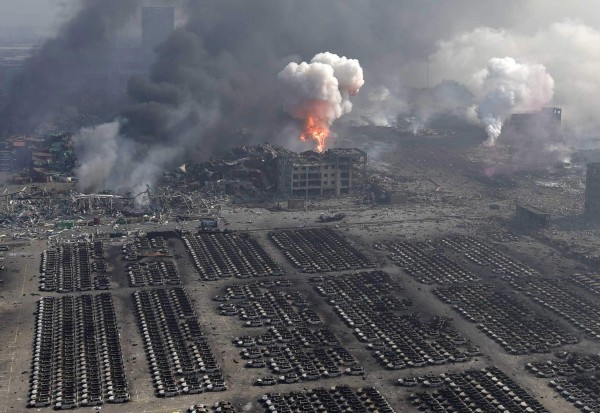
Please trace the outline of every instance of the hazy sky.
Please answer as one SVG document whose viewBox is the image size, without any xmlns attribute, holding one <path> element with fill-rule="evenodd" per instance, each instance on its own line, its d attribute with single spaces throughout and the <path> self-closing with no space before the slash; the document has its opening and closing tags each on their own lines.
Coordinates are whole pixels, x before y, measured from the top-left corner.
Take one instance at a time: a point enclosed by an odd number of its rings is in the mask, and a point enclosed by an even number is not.
<svg viewBox="0 0 600 413">
<path fill-rule="evenodd" d="M 68 14 L 75 0 L 0 0 L 0 27 L 2 33 L 7 29 L 18 27 L 30 27 L 41 34 L 53 32 L 57 26 Z"/>
<path fill-rule="evenodd" d="M 2 118 L 4 134 L 43 130 L 52 126 L 54 121 L 70 114 L 66 111 L 103 85 L 115 59 L 110 47 L 115 39 L 133 40 L 140 31 L 140 5 L 187 3 L 179 17 L 186 30 L 177 31 L 155 52 L 154 63 L 139 70 L 150 70 L 150 76 L 135 77 L 128 85 L 129 101 L 123 108 L 99 109 L 98 119 L 112 120 L 117 110 L 124 122 L 108 130 L 113 138 L 124 137 L 129 149 L 112 154 L 114 163 L 128 170 L 113 172 L 101 179 L 114 180 L 116 187 L 148 181 L 159 175 L 165 166 L 180 164 L 184 152 L 198 160 L 232 144 L 253 139 L 237 132 L 248 129 L 257 141 L 286 142 L 295 139 L 301 124 L 282 111 L 282 98 L 276 75 L 289 63 L 307 60 L 319 52 L 328 51 L 360 60 L 366 84 L 354 101 L 354 113 L 379 124 L 387 124 L 423 105 L 428 110 L 418 117 L 425 122 L 431 114 L 431 100 L 418 101 L 422 94 L 413 89 L 452 79 L 450 95 L 471 91 L 473 102 L 464 103 L 451 101 L 448 109 L 471 121 L 492 119 L 496 131 L 513 111 L 531 111 L 547 104 L 562 106 L 565 123 L 581 141 L 599 137 L 600 125 L 596 107 L 600 89 L 600 6 L 599 0 L 162 0 L 0 0 L 0 40 L 21 37 L 31 29 L 50 36 L 70 16 L 75 15 L 52 40 L 44 43 L 13 83 Z M 498 95 L 508 103 L 481 120 L 477 111 L 481 104 Z M 524 99 L 518 101 L 494 91 L 519 90 Z M 130 174 L 131 159 L 136 159 L 144 154 L 136 173 Z M 109 144 L 103 126 L 91 135 Z M 381 114 L 383 109 L 391 108 L 382 122 L 369 116 Z M 80 13 L 72 13 L 79 4 L 83 7 Z M 105 153 L 91 150 L 94 156 Z"/>
<path fill-rule="evenodd" d="M 77 0 L 0 0 L 0 35 L 8 29 L 18 27 L 30 27 L 40 34 L 51 34 L 64 19 L 70 15 Z M 522 29 L 528 27 L 535 31 L 540 25 L 559 20 L 570 19 L 580 20 L 593 27 L 600 28 L 600 3 L 592 0 L 574 0 L 566 2 L 562 0 L 526 0 L 517 3 L 520 11 L 514 14 L 510 26 L 516 26 Z M 162 3 L 178 3 L 180 0 L 163 0 Z M 502 3 L 496 1 L 488 0 L 492 3 Z"/>
</svg>

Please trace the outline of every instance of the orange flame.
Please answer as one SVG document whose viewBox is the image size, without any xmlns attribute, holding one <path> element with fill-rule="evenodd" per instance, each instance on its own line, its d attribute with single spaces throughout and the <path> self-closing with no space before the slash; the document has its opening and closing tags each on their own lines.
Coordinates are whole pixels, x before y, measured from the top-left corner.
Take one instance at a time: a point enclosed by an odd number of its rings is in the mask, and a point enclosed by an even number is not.
<svg viewBox="0 0 600 413">
<path fill-rule="evenodd" d="M 329 136 L 329 130 L 327 126 L 322 125 L 318 125 L 314 118 L 315 117 L 310 116 L 306 121 L 304 131 L 301 133 L 300 138 L 302 141 L 306 141 L 310 139 L 316 142 L 316 151 L 320 153 L 324 151 L 326 144 L 326 140 Z"/>
</svg>

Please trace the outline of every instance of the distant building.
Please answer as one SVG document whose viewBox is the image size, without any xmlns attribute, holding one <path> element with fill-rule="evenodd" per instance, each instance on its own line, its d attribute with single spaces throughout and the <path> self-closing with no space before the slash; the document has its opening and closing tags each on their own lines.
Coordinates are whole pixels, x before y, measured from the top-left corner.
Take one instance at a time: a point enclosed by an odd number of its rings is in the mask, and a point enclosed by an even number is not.
<svg viewBox="0 0 600 413">
<path fill-rule="evenodd" d="M 11 85 L 13 80 L 19 73 L 23 68 L 23 61 L 15 60 L 4 60 L 0 59 L 0 107 L 7 103 L 7 101 Z"/>
<path fill-rule="evenodd" d="M 3 143 L 0 150 L 0 172 L 8 172 L 13 168 L 13 164 L 14 154 L 9 145 Z"/>
<path fill-rule="evenodd" d="M 388 177 L 383 177 L 378 175 L 374 175 L 369 178 L 370 192 L 372 196 L 372 200 L 380 204 L 396 205 L 408 203 L 409 193 L 405 187 L 404 187 L 398 182 Z"/>
<path fill-rule="evenodd" d="M 321 153 L 313 151 L 286 154 L 278 156 L 278 191 L 281 195 L 295 197 L 305 197 L 352 195 L 364 192 L 366 184 L 366 174 L 367 154 L 359 149 L 334 148 Z"/>
<path fill-rule="evenodd" d="M 14 78 L 22 71 L 27 60 L 38 51 L 38 46 L 32 44 L 30 45 L 25 45 L 7 46 L 0 48 L 0 92 L 6 94 Z"/>
<path fill-rule="evenodd" d="M 175 20 L 175 9 L 172 7 L 142 7 L 142 45 L 145 50 L 151 50 L 165 42 L 174 30 Z"/>
<path fill-rule="evenodd" d="M 540 136 L 557 136 L 560 132 L 562 113 L 562 109 L 555 107 L 548 107 L 535 112 L 521 113 L 512 114 L 502 131 L 504 137 L 521 139 L 529 137 L 533 135 Z M 537 142 L 534 138 L 533 142 Z"/>
<path fill-rule="evenodd" d="M 585 198 L 585 214 L 592 218 L 600 218 L 600 163 L 587 163 Z"/>
<path fill-rule="evenodd" d="M 550 218 L 550 214 L 536 207 L 529 205 L 516 205 L 516 214 L 515 219 L 517 224 L 523 228 L 528 229 L 533 229 L 543 227 L 548 224 Z"/>
<path fill-rule="evenodd" d="M 23 67 L 23 63 L 19 61 L 4 61 L 0 63 L 0 89 L 7 90 L 15 76 L 21 71 Z"/>
</svg>

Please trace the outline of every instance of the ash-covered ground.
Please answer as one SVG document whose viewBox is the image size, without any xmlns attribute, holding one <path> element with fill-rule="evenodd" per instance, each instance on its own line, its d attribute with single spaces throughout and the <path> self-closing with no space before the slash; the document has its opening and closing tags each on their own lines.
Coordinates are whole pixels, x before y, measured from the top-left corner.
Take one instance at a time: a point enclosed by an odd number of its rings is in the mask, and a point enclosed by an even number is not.
<svg viewBox="0 0 600 413">
<path fill-rule="evenodd" d="M 545 171 L 516 170 L 491 173 L 486 151 L 473 140 L 454 135 L 411 136 L 383 128 L 369 133 L 388 135 L 375 137 L 368 148 L 370 176 L 378 175 L 393 182 L 406 196 L 398 205 L 379 205 L 365 196 L 307 200 L 305 210 L 287 210 L 281 200 L 274 197 L 244 203 L 239 196 L 196 195 L 202 202 L 195 215 L 211 215 L 219 220 L 219 228 L 250 235 L 283 270 L 285 275 L 244 279 L 232 278 L 203 281 L 184 242 L 173 231 L 186 230 L 195 233 L 200 222 L 192 217 L 184 221 L 166 212 L 122 220 L 117 213 L 100 216 L 100 225 L 55 229 L 58 218 L 46 211 L 32 221 L 7 223 L 3 235 L 9 250 L 4 252 L 0 305 L 1 341 L 7 344 L 0 349 L 2 412 L 26 411 L 30 399 L 36 301 L 42 296 L 59 297 L 65 293 L 40 292 L 40 252 L 53 244 L 91 237 L 104 242 L 108 277 L 116 313 L 121 350 L 131 400 L 124 404 L 104 404 L 103 412 L 166 412 L 186 409 L 195 402 L 211 405 L 223 399 L 232 402 L 237 411 L 264 411 L 258 400 L 265 393 L 281 393 L 346 384 L 354 388 L 375 386 L 395 411 L 418 411 L 409 394 L 436 390 L 420 383 L 418 388 L 398 386 L 396 379 L 465 372 L 469 369 L 498 368 L 550 412 L 577 412 L 577 405 L 548 386 L 550 378 L 538 377 L 526 368 L 527 363 L 544 361 L 560 350 L 578 354 L 596 354 L 600 348 L 592 322 L 597 294 L 588 284 L 575 282 L 574 274 L 593 274 L 597 264 L 598 228 L 583 219 L 584 170 L 579 166 L 550 167 Z M 446 317 L 455 331 L 481 352 L 464 361 L 420 366 L 408 365 L 399 370 L 389 370 L 376 361 L 367 346 L 341 319 L 327 297 L 317 294 L 312 277 L 348 276 L 361 270 L 335 270 L 324 274 L 308 273 L 292 264 L 271 240 L 270 231 L 301 230 L 325 227 L 333 230 L 372 261 L 377 269 L 385 271 L 398 287 L 397 298 L 410 300 L 411 307 L 398 311 L 399 317 L 417 314 L 422 324 L 434 317 Z M 154 236 L 166 230 L 168 259 L 175 263 L 196 315 L 228 387 L 226 391 L 157 398 L 132 296 L 135 290 L 167 288 L 163 286 L 133 287 L 128 283 L 128 269 L 121 248 L 145 233 Z M 290 279 L 290 286 L 267 285 L 265 291 L 298 292 L 364 370 L 365 376 L 344 374 L 339 377 L 262 387 L 255 385 L 256 378 L 274 374 L 267 369 L 250 369 L 232 340 L 239 336 L 264 334 L 268 327 L 246 327 L 238 318 L 219 315 L 219 302 L 212 300 L 229 286 Z M 445 303 L 434 291 L 454 286 L 452 280 L 425 281 L 426 267 L 398 266 L 398 254 L 381 247 L 393 242 L 418 246 L 426 256 L 443 255 L 478 278 L 464 285 L 493 289 L 485 302 L 476 300 L 471 303 L 483 317 L 494 313 L 497 319 L 493 325 L 481 318 L 476 323 L 456 309 L 464 304 Z M 528 310 L 521 320 L 533 335 L 544 335 L 544 325 L 578 341 L 516 354 L 506 350 L 532 337 L 510 335 L 511 319 L 505 300 Z M 466 258 L 467 250 L 453 250 L 441 242 L 459 236 L 473 237 L 503 256 L 537 271 L 533 277 L 515 275 L 491 262 L 484 266 Z M 515 203 L 532 204 L 552 214 L 549 226 L 535 231 L 525 231 L 514 222 Z M 578 313 L 563 297 L 564 307 L 548 308 L 555 290 L 537 290 L 537 277 L 551 281 L 589 307 Z M 320 214 L 344 212 L 344 219 L 328 223 L 318 222 Z M 500 340 L 481 327 L 502 329 L 504 323 L 510 332 Z M 97 211 L 81 209 L 80 220 L 88 222 Z M 594 373 L 578 371 L 568 380 L 588 378 Z M 54 184 L 53 195 L 60 194 L 70 184 Z M 136 258 L 142 265 L 156 259 L 150 255 Z M 438 343 L 435 334 L 423 339 L 428 343 Z M 97 294 L 93 291 L 74 291 L 72 295 Z M 170 188 L 178 194 L 191 191 L 186 188 Z"/>
</svg>

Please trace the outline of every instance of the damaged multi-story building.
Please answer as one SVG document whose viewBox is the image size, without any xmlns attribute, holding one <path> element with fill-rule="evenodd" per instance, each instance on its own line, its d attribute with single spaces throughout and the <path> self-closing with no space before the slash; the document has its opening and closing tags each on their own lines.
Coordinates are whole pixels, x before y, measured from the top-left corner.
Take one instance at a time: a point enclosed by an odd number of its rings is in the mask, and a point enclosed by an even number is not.
<svg viewBox="0 0 600 413">
<path fill-rule="evenodd" d="M 277 190 L 280 195 L 294 197 L 305 197 L 355 195 L 364 193 L 366 185 L 366 179 L 367 153 L 355 148 L 334 148 L 321 153 L 310 151 L 299 153 L 292 153 L 288 152 L 280 155 L 277 159 L 277 169 L 278 173 Z"/>
<path fill-rule="evenodd" d="M 365 194 L 367 171 L 367 154 L 359 149 L 351 148 L 336 148 L 320 153 L 311 150 L 299 153 L 268 144 L 263 145 L 243 146 L 233 148 L 222 158 L 190 166 L 176 173 L 178 179 L 190 182 L 202 182 L 207 187 L 216 192 L 238 195 L 257 195 L 271 192 L 285 198 L 305 199 L 311 197 L 353 195 Z"/>
</svg>

